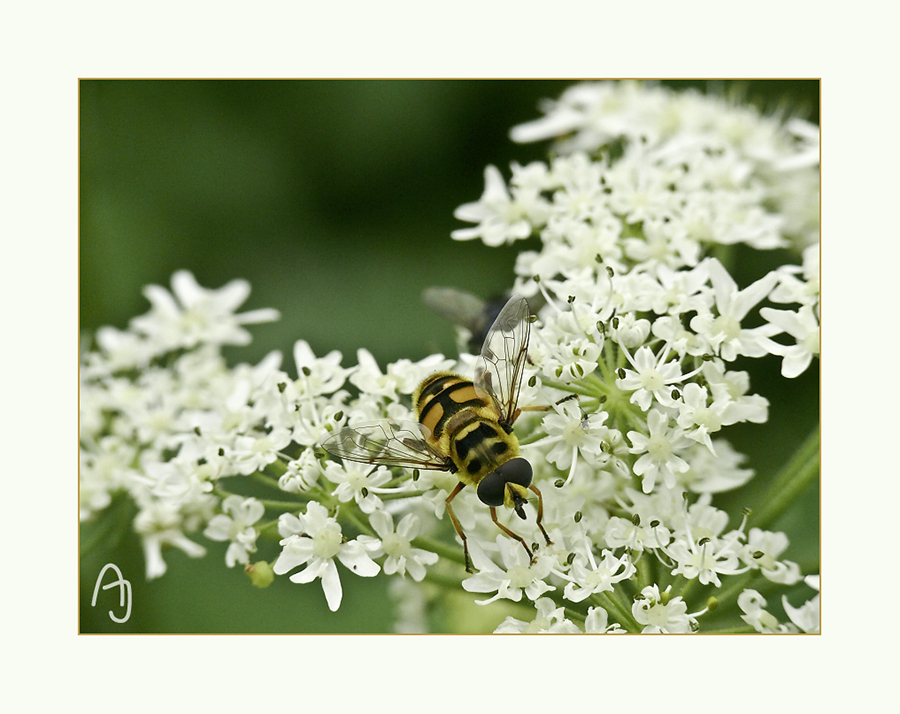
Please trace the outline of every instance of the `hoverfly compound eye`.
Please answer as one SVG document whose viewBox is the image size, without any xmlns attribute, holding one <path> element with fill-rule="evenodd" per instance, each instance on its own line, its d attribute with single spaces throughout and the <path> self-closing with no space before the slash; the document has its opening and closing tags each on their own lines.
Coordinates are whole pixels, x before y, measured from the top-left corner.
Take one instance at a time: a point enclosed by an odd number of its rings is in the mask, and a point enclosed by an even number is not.
<svg viewBox="0 0 900 714">
<path fill-rule="evenodd" d="M 482 502 L 489 506 L 498 507 L 504 504 L 507 484 L 515 484 L 527 488 L 532 482 L 532 469 L 528 461 L 523 458 L 515 458 L 506 462 L 483 478 L 477 486 L 477 495 Z"/>
<path fill-rule="evenodd" d="M 519 457 L 510 460 L 500 466 L 495 472 L 503 474 L 503 482 L 514 483 L 526 488 L 532 483 L 532 469 L 529 462 L 523 458 Z"/>
<path fill-rule="evenodd" d="M 499 470 L 495 470 L 483 478 L 479 483 L 477 487 L 477 494 L 479 499 L 485 504 L 489 506 L 496 507 L 502 506 L 504 501 L 504 496 L 505 480 Z"/>
</svg>

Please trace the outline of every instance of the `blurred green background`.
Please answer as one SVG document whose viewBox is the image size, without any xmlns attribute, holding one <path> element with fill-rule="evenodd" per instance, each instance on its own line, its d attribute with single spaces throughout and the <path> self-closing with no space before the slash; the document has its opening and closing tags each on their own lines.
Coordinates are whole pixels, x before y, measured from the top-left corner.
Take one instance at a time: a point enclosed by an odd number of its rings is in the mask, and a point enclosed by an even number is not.
<svg viewBox="0 0 900 714">
<path fill-rule="evenodd" d="M 252 327 L 254 343 L 228 351 L 230 361 L 255 361 L 275 348 L 285 353 L 285 368 L 292 372 L 291 347 L 297 339 L 306 339 L 318 355 L 341 349 L 345 364 L 355 364 L 357 348 L 367 347 L 381 364 L 404 357 L 416 360 L 434 352 L 455 353 L 453 329 L 423 307 L 418 295 L 428 285 L 450 285 L 488 297 L 509 288 L 517 248 L 486 248 L 479 242 L 452 242 L 449 232 L 464 225 L 453 219 L 453 209 L 482 195 L 484 166 L 495 163 L 507 177 L 509 164 L 545 158 L 546 144 L 517 146 L 507 138 L 511 126 L 538 117 L 538 101 L 558 96 L 572 82 L 552 80 L 308 80 L 293 81 L 87 80 L 80 83 L 80 328 L 85 335 L 104 325 L 122 326 L 149 307 L 140 290 L 149 282 L 167 286 L 174 270 L 189 268 L 204 287 L 216 288 L 237 277 L 249 279 L 253 291 L 244 308 L 275 307 L 283 314 L 280 322 Z M 319 583 L 301 587 L 279 578 L 269 590 L 255 591 L 241 572 L 224 567 L 224 544 L 206 542 L 208 557 L 194 561 L 167 549 L 168 572 L 161 580 L 145 582 L 139 541 L 129 532 L 130 504 L 117 503 L 101 526 L 82 526 L 82 540 L 96 543 L 81 560 L 81 632 L 391 632 L 393 611 L 384 576 L 369 580 L 344 576 L 345 600 L 338 614 L 328 613 Z M 777 359 L 750 365 L 754 389 L 772 401 L 770 424 L 729 430 L 736 447 L 753 454 L 752 467 L 769 474 L 782 463 L 818 420 L 818 372 L 814 370 L 791 382 L 779 379 Z M 738 91 L 767 111 L 783 108 L 818 123 L 819 82 L 808 80 L 729 81 L 671 81 L 664 84 L 716 92 Z M 124 626 L 112 623 L 103 606 L 90 607 L 95 578 L 106 562 L 115 562 L 135 589 L 132 617 Z M 810 489 L 799 509 L 780 526 L 792 537 L 791 558 L 805 567 L 818 558 L 818 489 Z M 436 630 L 469 629 L 477 625 L 447 607 L 433 616 Z M 770 266 L 741 259 L 738 280 L 744 285 Z M 763 495 L 764 483 L 754 483 L 729 498 L 749 502 Z M 500 621 L 507 612 L 498 609 L 483 617 Z"/>
</svg>

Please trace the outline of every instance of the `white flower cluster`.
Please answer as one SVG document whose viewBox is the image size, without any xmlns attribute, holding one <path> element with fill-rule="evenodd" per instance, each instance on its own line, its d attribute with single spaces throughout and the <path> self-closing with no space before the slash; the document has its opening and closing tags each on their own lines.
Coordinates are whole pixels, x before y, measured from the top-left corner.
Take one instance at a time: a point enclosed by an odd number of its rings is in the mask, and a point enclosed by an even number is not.
<svg viewBox="0 0 900 714">
<path fill-rule="evenodd" d="M 268 535 L 273 573 L 303 584 L 319 578 L 332 611 L 342 603 L 339 561 L 346 572 L 365 577 L 396 574 L 420 584 L 433 571 L 442 585 L 455 578 L 466 591 L 489 595 L 481 603 L 525 598 L 536 605 L 531 623 L 508 618 L 498 632 L 696 632 L 717 603 L 728 604 L 756 631 L 816 631 L 818 598 L 796 609 L 783 602 L 791 623 L 777 623 L 754 586 L 791 586 L 804 578 L 797 565 L 784 557 L 786 536 L 756 527 L 713 506 L 713 494 L 743 485 L 755 475 L 720 432 L 730 424 L 767 421 L 768 401 L 750 392 L 749 374 L 728 368 L 736 358 L 779 355 L 785 377 L 799 376 L 818 353 L 818 210 L 817 135 L 805 123 L 783 124 L 721 101 L 627 83 L 577 85 L 548 107 L 545 118 L 512 130 L 516 141 L 566 135 L 550 162 L 513 167 L 509 186 L 495 167 L 488 167 L 482 200 L 458 208 L 457 217 L 478 224 L 453 234 L 494 245 L 537 237 L 541 247 L 519 254 L 514 291 L 527 296 L 536 312 L 520 404 L 555 406 L 545 413 L 524 412 L 515 429 L 543 496 L 543 523 L 553 543 L 545 546 L 530 508 L 525 522 L 499 507 L 499 522 L 533 543 L 534 559 L 499 529 L 472 489 L 463 489 L 452 503 L 477 572 L 461 579 L 462 551 L 444 514 L 445 500 L 459 482 L 453 474 L 330 461 L 317 445 L 333 430 L 383 418 L 413 420 L 409 397 L 424 378 L 441 369 L 472 375 L 474 358 L 401 360 L 381 370 L 367 350 L 359 350 L 356 366 L 343 367 L 337 351 L 317 358 L 303 340 L 294 345 L 295 372 L 284 372 L 277 352 L 255 365 L 226 366 L 219 348 L 249 340 L 241 325 L 276 318 L 274 310 L 234 314 L 250 289 L 239 280 L 217 291 L 202 290 L 185 271 L 173 276 L 173 296 L 156 285 L 146 291 L 153 308 L 123 331 L 101 330 L 81 369 L 81 513 L 94 519 L 121 493 L 137 503 L 134 527 L 144 542 L 148 578 L 165 572 L 162 546 L 174 546 L 195 557 L 206 553 L 198 535 L 227 543 L 226 565 L 247 564 Z M 726 247 L 735 243 L 755 249 L 795 248 L 803 263 L 782 266 L 741 289 L 728 272 Z M 425 590 L 407 583 L 396 590 L 406 612 L 421 613 Z M 271 499 L 241 496 L 247 478 L 271 489 Z M 689 612 L 693 588 L 703 591 L 702 605 Z M 759 307 L 767 300 L 787 308 Z"/>
<path fill-rule="evenodd" d="M 455 216 L 478 225 L 453 232 L 459 240 L 478 238 L 491 246 L 537 237 L 541 247 L 519 253 L 514 290 L 543 305 L 529 354 L 542 386 L 581 395 L 578 406 L 568 401 L 532 430 L 538 437 L 524 450 L 537 466 L 536 478 L 568 472 L 564 488 L 548 492 L 545 502 L 555 546 L 541 551 L 552 577 L 534 572 L 540 583 L 563 583 L 563 598 L 576 603 L 636 574 L 635 562 L 649 554 L 670 574 L 720 588 L 720 576 L 757 572 L 773 583 L 790 585 L 802 580 L 797 565 L 779 558 L 788 545 L 785 535 L 755 528 L 726 531 L 729 515 L 711 505 L 711 493 L 737 488 L 755 475 L 721 433 L 724 427 L 741 422 L 766 422 L 768 400 L 750 393 L 749 374 L 728 368 L 738 357 L 782 356 L 782 375 L 792 379 L 807 369 L 819 351 L 818 209 L 818 129 L 796 119 L 786 123 L 704 96 L 626 82 L 579 84 L 546 106 L 546 116 L 511 131 L 517 142 L 559 137 L 551 161 L 512 166 L 508 186 L 497 168 L 488 166 L 481 200 L 459 207 Z M 630 617 L 646 631 L 682 632 L 699 627 L 681 599 L 658 592 L 653 585 L 639 591 L 629 614 L 616 604 L 620 627 Z M 724 265 L 735 243 L 757 250 L 790 249 L 803 263 L 788 263 L 741 289 Z M 527 579 L 482 573 L 463 584 L 471 590 L 519 600 L 511 584 Z M 537 600 L 548 588 L 531 584 L 523 592 L 537 604 L 538 620 L 547 621 L 546 607 Z M 522 555 L 502 547 L 507 576 L 523 566 L 505 560 Z M 681 502 L 686 491 L 703 494 L 689 509 Z M 565 620 L 547 627 L 547 631 L 567 631 Z M 767 300 L 790 308 L 759 307 Z"/>
<path fill-rule="evenodd" d="M 80 507 L 82 520 L 89 520 L 108 506 L 117 493 L 128 493 L 139 509 L 133 525 L 143 541 L 148 579 L 161 576 L 166 570 L 162 546 L 175 546 L 193 557 L 205 556 L 206 548 L 190 536 L 198 531 L 211 540 L 228 542 L 226 565 L 249 564 L 260 532 L 266 528 L 281 535 L 282 552 L 272 566 L 276 575 L 307 565 L 290 579 L 299 583 L 321 578 L 329 607 L 338 609 L 342 592 L 335 558 L 355 574 L 370 577 L 382 570 L 421 580 L 438 555 L 410 546 L 421 526 L 415 513 L 405 514 L 396 526 L 379 496 L 419 494 L 409 475 L 398 479 L 384 468 L 325 463 L 316 448 L 323 436 L 345 423 L 388 416 L 413 418 L 408 406 L 401 403 L 427 374 L 455 364 L 437 355 L 416 363 L 401 359 L 382 374 L 369 353 L 360 349 L 358 367 L 343 369 L 338 351 L 317 359 L 305 341 L 294 344 L 296 379 L 280 369 L 281 355 L 273 352 L 257 365 L 226 366 L 219 349 L 225 344 L 244 344 L 248 338 L 239 324 L 278 318 L 273 310 L 233 314 L 250 292 L 247 283 L 238 280 L 215 292 L 200 288 L 190 273 L 181 271 L 172 278 L 173 295 L 157 285 L 146 290 L 154 309 L 132 321 L 127 332 L 105 328 L 97 334 L 98 349 L 84 355 L 81 372 L 80 465 Z M 270 486 L 279 501 L 269 522 L 260 524 L 271 503 L 229 492 L 234 478 L 253 478 Z M 347 541 L 335 516 L 345 504 L 354 504 L 372 534 Z M 362 395 L 349 403 L 347 377 Z M 285 495 L 297 499 L 293 510 Z M 383 567 L 372 560 L 384 555 Z"/>
</svg>

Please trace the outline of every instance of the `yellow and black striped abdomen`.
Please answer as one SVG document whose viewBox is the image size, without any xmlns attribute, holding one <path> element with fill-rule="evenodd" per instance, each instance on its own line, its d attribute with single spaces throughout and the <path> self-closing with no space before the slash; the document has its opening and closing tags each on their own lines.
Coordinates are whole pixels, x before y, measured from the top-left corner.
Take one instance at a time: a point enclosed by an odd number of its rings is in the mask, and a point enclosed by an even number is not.
<svg viewBox="0 0 900 714">
<path fill-rule="evenodd" d="M 462 411 L 477 411 L 491 406 L 488 399 L 479 397 L 471 381 L 450 372 L 439 372 L 430 376 L 420 384 L 413 397 L 418 420 L 431 431 L 436 441 L 441 441 L 451 420 Z"/>
<path fill-rule="evenodd" d="M 413 398 L 418 420 L 431 431 L 435 448 L 450 457 L 458 469 L 457 476 L 464 484 L 477 485 L 483 477 L 507 461 L 518 456 L 518 439 L 500 425 L 500 417 L 489 397 L 478 395 L 472 381 L 450 372 L 439 372 L 428 377 L 414 393 Z"/>
</svg>

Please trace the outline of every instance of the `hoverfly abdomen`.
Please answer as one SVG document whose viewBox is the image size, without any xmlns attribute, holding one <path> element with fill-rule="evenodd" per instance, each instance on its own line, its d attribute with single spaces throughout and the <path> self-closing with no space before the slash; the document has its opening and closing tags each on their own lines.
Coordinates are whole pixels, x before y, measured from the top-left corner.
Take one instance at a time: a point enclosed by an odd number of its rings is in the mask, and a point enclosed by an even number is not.
<svg viewBox="0 0 900 714">
<path fill-rule="evenodd" d="M 438 372 L 426 379 L 413 394 L 413 403 L 419 421 L 431 431 L 436 441 L 442 440 L 453 417 L 464 410 L 478 409 L 487 405 L 486 401 L 477 394 L 472 382 L 451 372 Z"/>
</svg>

